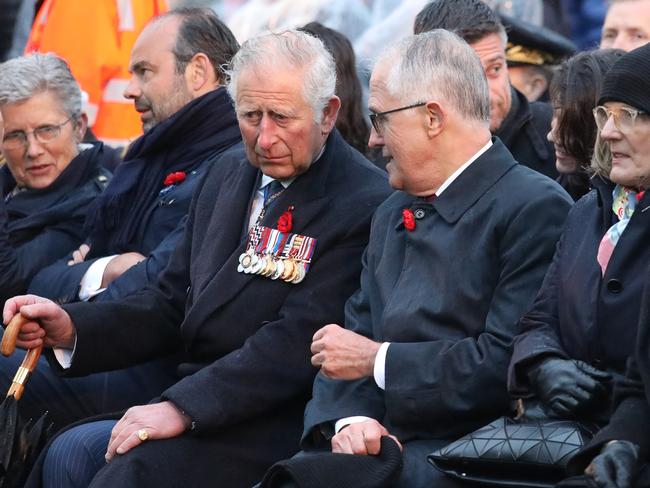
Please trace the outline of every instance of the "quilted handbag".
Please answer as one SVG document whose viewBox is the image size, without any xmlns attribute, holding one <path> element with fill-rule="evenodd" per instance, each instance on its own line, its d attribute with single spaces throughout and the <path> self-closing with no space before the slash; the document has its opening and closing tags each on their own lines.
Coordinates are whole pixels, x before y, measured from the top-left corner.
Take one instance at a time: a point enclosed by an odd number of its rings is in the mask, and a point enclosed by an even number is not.
<svg viewBox="0 0 650 488">
<path fill-rule="evenodd" d="M 597 425 L 570 420 L 534 419 L 502 417 L 487 425 L 430 454 L 428 459 L 436 468 L 453 477 L 485 486 L 517 487 L 522 488 L 541 488 L 552 487 L 566 476 L 565 469 L 569 459 L 589 441 L 598 429 Z"/>
</svg>

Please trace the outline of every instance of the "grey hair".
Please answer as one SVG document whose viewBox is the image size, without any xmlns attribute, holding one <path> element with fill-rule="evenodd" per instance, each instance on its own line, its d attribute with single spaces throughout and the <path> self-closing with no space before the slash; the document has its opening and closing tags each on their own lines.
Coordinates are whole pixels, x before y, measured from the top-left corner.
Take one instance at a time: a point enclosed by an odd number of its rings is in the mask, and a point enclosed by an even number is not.
<svg viewBox="0 0 650 488">
<path fill-rule="evenodd" d="M 275 33 L 265 33 L 250 39 L 244 43 L 232 60 L 226 72 L 229 77 L 227 88 L 229 93 L 233 100 L 237 101 L 237 88 L 238 78 L 242 71 L 250 68 L 262 71 L 265 68 L 277 69 L 278 66 L 304 70 L 302 93 L 304 101 L 310 105 L 314 114 L 314 122 L 318 123 L 322 122 L 323 110 L 327 105 L 331 97 L 335 95 L 336 81 L 336 71 L 333 57 L 326 49 L 321 40 L 307 33 L 293 29 Z"/>
<path fill-rule="evenodd" d="M 434 30 L 407 37 L 387 49 L 378 59 L 377 63 L 388 62 L 393 63 L 386 80 L 387 89 L 391 95 L 407 103 L 422 102 L 433 99 L 448 100 L 456 110 L 466 118 L 485 122 L 489 121 L 490 113 L 489 89 L 482 65 L 475 51 L 457 35 L 447 30 L 435 29 Z"/>
<path fill-rule="evenodd" d="M 35 53 L 12 59 L 0 64 L 0 106 L 13 103 L 24 101 L 41 92 L 50 92 L 55 94 L 63 109 L 69 117 L 76 121 L 82 112 L 82 97 L 79 85 L 73 76 L 67 63 L 61 58 L 52 53 L 43 54 L 39 53 Z"/>
</svg>

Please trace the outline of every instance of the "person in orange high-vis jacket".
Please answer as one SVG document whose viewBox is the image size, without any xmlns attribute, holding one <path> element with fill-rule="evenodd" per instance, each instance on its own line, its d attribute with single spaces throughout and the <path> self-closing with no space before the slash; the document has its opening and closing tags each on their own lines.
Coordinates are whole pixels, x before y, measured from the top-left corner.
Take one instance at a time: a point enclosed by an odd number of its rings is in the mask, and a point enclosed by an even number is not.
<svg viewBox="0 0 650 488">
<path fill-rule="evenodd" d="M 94 0 L 90 3 L 86 0 L 45 0 L 36 17 L 25 51 L 53 52 L 64 58 L 69 64 L 73 74 L 88 95 L 87 113 L 93 133 L 100 139 L 113 146 L 124 146 L 142 133 L 140 120 L 131 100 L 124 98 L 123 94 L 130 77 L 128 69 L 131 48 L 142 28 L 153 17 L 170 9 L 166 0 Z"/>
</svg>

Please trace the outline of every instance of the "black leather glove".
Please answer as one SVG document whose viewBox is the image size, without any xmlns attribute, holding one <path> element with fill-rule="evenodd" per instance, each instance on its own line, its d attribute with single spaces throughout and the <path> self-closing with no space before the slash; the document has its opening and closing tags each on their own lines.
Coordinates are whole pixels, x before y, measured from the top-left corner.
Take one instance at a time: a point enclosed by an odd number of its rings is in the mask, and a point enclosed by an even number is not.
<svg viewBox="0 0 650 488">
<path fill-rule="evenodd" d="M 585 474 L 592 479 L 599 488 L 631 488 L 634 476 L 637 470 L 638 453 L 639 449 L 636 445 L 628 441 L 614 441 L 607 444 L 601 452 L 585 470 Z"/>
<path fill-rule="evenodd" d="M 546 407 L 550 408 L 553 412 L 561 417 L 569 417 L 574 415 L 576 410 L 598 397 L 605 395 L 607 390 L 604 382 L 612 378 L 609 373 L 599 370 L 582 361 L 552 357 L 534 364 L 527 372 L 531 387 Z"/>
</svg>

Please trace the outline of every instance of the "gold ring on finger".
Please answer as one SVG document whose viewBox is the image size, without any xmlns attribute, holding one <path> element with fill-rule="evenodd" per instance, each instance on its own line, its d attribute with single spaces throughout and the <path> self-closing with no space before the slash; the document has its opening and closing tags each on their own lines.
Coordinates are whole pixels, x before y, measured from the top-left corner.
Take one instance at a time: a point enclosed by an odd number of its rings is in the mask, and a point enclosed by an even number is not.
<svg viewBox="0 0 650 488">
<path fill-rule="evenodd" d="M 149 434 L 147 430 L 143 428 L 138 430 L 137 433 L 138 438 L 143 442 L 148 440 L 149 438 Z"/>
</svg>

